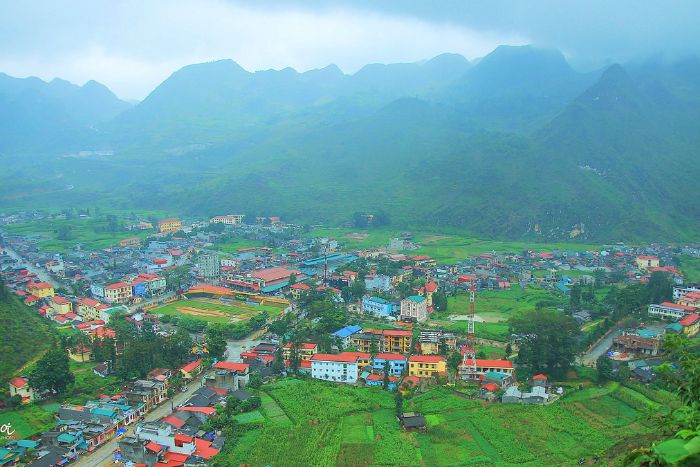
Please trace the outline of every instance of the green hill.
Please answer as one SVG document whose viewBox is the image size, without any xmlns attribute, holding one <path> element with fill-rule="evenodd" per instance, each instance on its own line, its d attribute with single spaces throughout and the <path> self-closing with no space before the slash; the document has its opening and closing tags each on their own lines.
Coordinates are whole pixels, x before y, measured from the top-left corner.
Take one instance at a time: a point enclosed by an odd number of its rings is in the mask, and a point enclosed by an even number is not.
<svg viewBox="0 0 700 467">
<path fill-rule="evenodd" d="M 18 206 L 83 205 L 94 198 L 113 207 L 162 209 L 202 216 L 233 211 L 254 215 L 279 215 L 292 222 L 349 223 L 354 212 L 388 212 L 395 226 L 442 226 L 502 239 L 557 240 L 575 237 L 577 241 L 696 240 L 700 227 L 700 192 L 690 189 L 700 173 L 697 163 L 700 134 L 700 60 L 692 58 L 674 62 L 655 60 L 588 73 L 575 72 L 558 51 L 524 47 L 500 47 L 474 64 L 452 54 L 413 64 L 368 65 L 353 75 L 344 75 L 336 66 L 300 73 L 291 69 L 248 72 L 230 60 L 188 66 L 174 73 L 141 103 L 99 127 L 98 136 L 76 140 L 114 149 L 113 155 L 77 159 L 49 156 L 22 158 L 10 153 L 0 154 L 8 169 L 0 177 L 0 205 Z"/>
<path fill-rule="evenodd" d="M 4 385 L 13 375 L 16 371 L 28 362 L 37 357 L 52 344 L 54 336 L 48 324 L 36 312 L 25 305 L 13 295 L 0 282 L 0 321 L 2 325 L 2 339 L 0 343 L 0 384 Z"/>
</svg>

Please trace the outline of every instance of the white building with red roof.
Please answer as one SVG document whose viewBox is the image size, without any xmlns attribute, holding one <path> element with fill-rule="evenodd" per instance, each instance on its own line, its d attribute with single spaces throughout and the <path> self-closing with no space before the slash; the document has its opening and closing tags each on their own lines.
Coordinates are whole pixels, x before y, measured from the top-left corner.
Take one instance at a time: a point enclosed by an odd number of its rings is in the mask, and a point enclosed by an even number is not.
<svg viewBox="0 0 700 467">
<path fill-rule="evenodd" d="M 684 317 L 697 311 L 697 308 L 670 302 L 663 302 L 660 304 L 651 304 L 648 308 L 648 314 L 651 316 L 656 316 L 662 318 L 677 320 L 683 319 Z"/>
<path fill-rule="evenodd" d="M 360 369 L 369 363 L 370 354 L 361 352 L 344 352 L 337 354 L 328 354 L 316 353 L 311 359 L 311 374 L 312 378 L 335 382 L 353 384 L 357 382 L 360 373 Z"/>
<path fill-rule="evenodd" d="M 34 400 L 35 396 L 34 392 L 30 387 L 27 379 L 22 377 L 16 377 L 9 382 L 9 392 L 11 397 L 18 395 L 22 398 L 22 403 L 28 403 Z"/>
</svg>

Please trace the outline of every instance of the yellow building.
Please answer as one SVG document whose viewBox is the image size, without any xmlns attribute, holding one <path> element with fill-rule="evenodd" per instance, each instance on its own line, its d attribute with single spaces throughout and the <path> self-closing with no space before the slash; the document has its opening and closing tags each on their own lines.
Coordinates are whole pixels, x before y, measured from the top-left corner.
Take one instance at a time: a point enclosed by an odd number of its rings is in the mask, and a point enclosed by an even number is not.
<svg viewBox="0 0 700 467">
<path fill-rule="evenodd" d="M 410 357 L 408 361 L 409 369 L 409 375 L 421 378 L 433 377 L 438 374 L 444 374 L 447 370 L 447 362 L 445 357 L 434 355 L 415 355 Z"/>
<path fill-rule="evenodd" d="M 310 360 L 317 353 L 318 349 L 317 344 L 313 343 L 301 343 L 297 348 L 297 353 L 299 360 Z M 283 360 L 290 360 L 292 351 L 293 344 L 290 342 L 284 346 L 282 350 Z"/>
<path fill-rule="evenodd" d="M 109 307 L 91 298 L 84 298 L 78 301 L 78 310 L 77 314 L 85 321 L 90 321 L 99 319 L 100 311 L 108 308 Z"/>
<path fill-rule="evenodd" d="M 128 301 L 133 295 L 132 286 L 129 284 L 123 282 L 119 282 L 105 287 L 104 292 L 104 296 L 105 300 L 109 303 L 120 303 Z"/>
<path fill-rule="evenodd" d="M 58 296 L 53 296 L 51 299 L 51 307 L 54 311 L 55 314 L 64 314 L 69 313 L 73 311 L 72 303 L 68 300 L 62 297 Z"/>
<path fill-rule="evenodd" d="M 683 333 L 690 337 L 696 336 L 700 330 L 700 315 L 696 313 L 693 313 L 688 315 L 678 323 L 683 327 Z"/>
<path fill-rule="evenodd" d="M 40 282 L 36 283 L 29 283 L 26 288 L 28 293 L 40 298 L 53 297 L 55 293 L 53 287 L 50 283 L 46 282 Z"/>
<path fill-rule="evenodd" d="M 181 220 L 173 218 L 168 219 L 164 219 L 160 220 L 158 224 L 159 228 L 159 232 L 163 233 L 170 232 L 176 232 L 182 230 L 182 224 Z"/>
<path fill-rule="evenodd" d="M 406 354 L 411 351 L 412 339 L 413 333 L 409 330 L 399 330 L 395 329 L 385 330 L 365 329 L 350 336 L 350 345 L 357 348 L 359 352 L 371 352 L 372 348 L 372 343 L 376 341 L 376 349 L 378 352 L 391 353 L 401 353 Z"/>
<path fill-rule="evenodd" d="M 638 269 L 643 270 L 647 270 L 648 268 L 652 268 L 659 267 L 660 263 L 658 258 L 654 256 L 641 255 L 637 257 L 635 261 Z"/>
<path fill-rule="evenodd" d="M 81 346 L 79 345 L 75 347 L 67 347 L 68 357 L 77 362 L 89 362 L 91 359 L 91 350 L 86 346 Z"/>
</svg>

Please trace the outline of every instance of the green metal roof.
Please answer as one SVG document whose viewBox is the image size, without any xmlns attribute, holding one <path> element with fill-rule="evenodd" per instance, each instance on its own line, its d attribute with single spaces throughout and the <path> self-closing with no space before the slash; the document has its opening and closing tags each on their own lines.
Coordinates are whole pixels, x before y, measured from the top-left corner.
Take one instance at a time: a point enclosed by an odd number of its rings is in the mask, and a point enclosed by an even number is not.
<svg viewBox="0 0 700 467">
<path fill-rule="evenodd" d="M 421 303 L 421 302 L 425 301 L 425 298 L 421 296 L 413 295 L 415 296 L 411 296 L 407 297 L 407 300 L 409 300 L 413 301 L 417 303 Z"/>
</svg>

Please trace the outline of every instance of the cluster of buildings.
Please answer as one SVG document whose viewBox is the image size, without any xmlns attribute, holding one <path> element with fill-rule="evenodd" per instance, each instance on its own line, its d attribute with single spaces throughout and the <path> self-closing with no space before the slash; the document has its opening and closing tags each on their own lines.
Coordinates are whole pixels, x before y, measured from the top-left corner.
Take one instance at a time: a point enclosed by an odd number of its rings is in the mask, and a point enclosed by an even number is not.
<svg viewBox="0 0 700 467">
<path fill-rule="evenodd" d="M 243 402 L 254 395 L 244 389 L 248 383 L 251 365 L 247 363 L 218 362 L 206 372 L 201 360 L 195 360 L 175 370 L 159 368 L 152 370 L 145 378 L 127 382 L 122 393 L 112 395 L 101 395 L 96 399 L 80 404 L 62 404 L 57 411 L 57 423 L 53 429 L 40 435 L 37 439 L 12 441 L 4 449 L 3 466 L 13 466 L 19 464 L 40 467 L 64 465 L 94 451 L 111 439 L 116 438 L 118 448 L 114 454 L 114 461 L 159 467 L 204 465 L 220 451 L 225 441 L 220 433 L 203 431 L 201 426 L 217 413 L 216 407 L 226 403 L 227 398 L 232 396 Z M 198 385 L 197 389 L 168 415 L 157 420 L 145 421 L 147 413 L 169 400 L 168 391 L 179 391 L 180 387 L 173 386 L 175 380 Z M 31 391 L 25 378 L 15 378 L 10 383 L 10 392 L 24 397 L 32 397 Z M 128 433 L 129 426 L 134 426 L 132 433 Z"/>
</svg>

